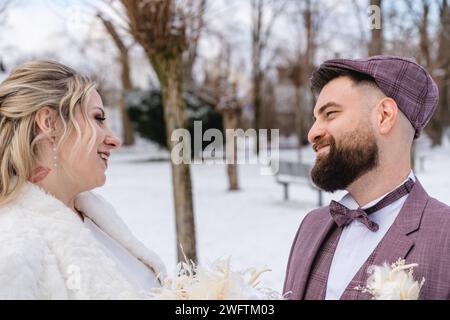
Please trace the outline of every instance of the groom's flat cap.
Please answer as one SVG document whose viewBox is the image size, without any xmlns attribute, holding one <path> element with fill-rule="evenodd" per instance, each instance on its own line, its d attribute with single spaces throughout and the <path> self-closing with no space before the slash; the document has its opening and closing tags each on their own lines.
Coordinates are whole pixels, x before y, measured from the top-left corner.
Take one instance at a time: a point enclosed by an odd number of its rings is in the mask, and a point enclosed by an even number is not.
<svg viewBox="0 0 450 320">
<path fill-rule="evenodd" d="M 355 71 L 372 77 L 385 95 L 395 100 L 399 108 L 409 120 L 415 129 L 415 139 L 420 135 L 420 131 L 424 128 L 431 118 L 437 106 L 439 96 L 438 87 L 428 72 L 421 66 L 411 59 L 401 57 L 384 55 L 360 59 L 336 59 L 325 61 L 316 72 L 327 69 Z"/>
</svg>

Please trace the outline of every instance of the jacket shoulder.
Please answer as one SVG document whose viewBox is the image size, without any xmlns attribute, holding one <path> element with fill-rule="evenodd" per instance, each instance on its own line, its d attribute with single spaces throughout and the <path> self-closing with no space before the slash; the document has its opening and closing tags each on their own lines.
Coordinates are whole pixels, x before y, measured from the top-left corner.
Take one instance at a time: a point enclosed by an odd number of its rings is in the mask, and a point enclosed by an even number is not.
<svg viewBox="0 0 450 320">
<path fill-rule="evenodd" d="M 420 226 L 420 229 L 428 234 L 430 238 L 434 238 L 438 237 L 442 240 L 446 238 L 450 245 L 450 206 L 443 203 L 436 199 L 430 197 L 425 208 Z"/>
<path fill-rule="evenodd" d="M 313 210 L 306 214 L 306 215 L 303 219 L 300 227 L 304 225 L 310 225 L 321 224 L 325 221 L 323 220 L 328 220 L 329 216 L 329 206 L 325 206 Z"/>
<path fill-rule="evenodd" d="M 421 228 L 441 230 L 445 230 L 450 236 L 450 206 L 449 206 L 434 198 L 430 197 L 428 201 L 424 210 L 424 213 L 421 224 Z"/>
<path fill-rule="evenodd" d="M 431 211 L 442 213 L 443 218 L 450 219 L 450 206 L 434 198 L 430 197 L 429 200 L 427 207 L 427 210 L 433 210 Z"/>
<path fill-rule="evenodd" d="M 324 224 L 329 218 L 330 217 L 329 212 L 329 206 L 325 206 L 313 210 L 306 214 L 302 220 L 301 221 L 296 234 L 294 238 L 294 244 L 297 242 L 302 230 L 307 229 L 315 230 L 316 229 L 320 226 Z"/>
</svg>

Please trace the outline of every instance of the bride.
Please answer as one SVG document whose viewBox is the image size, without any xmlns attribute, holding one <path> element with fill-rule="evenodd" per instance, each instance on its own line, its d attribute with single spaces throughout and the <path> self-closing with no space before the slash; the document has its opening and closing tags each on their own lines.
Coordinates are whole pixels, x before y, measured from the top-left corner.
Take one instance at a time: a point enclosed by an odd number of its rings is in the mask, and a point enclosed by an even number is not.
<svg viewBox="0 0 450 320">
<path fill-rule="evenodd" d="M 100 96 L 92 82 L 72 69 L 57 62 L 45 61 L 32 61 L 19 66 L 0 85 L 0 299 L 142 299 L 150 289 L 160 287 L 165 273 L 165 268 L 159 257 L 136 239 L 107 202 L 100 196 L 89 190 L 104 185 L 109 154 L 120 146 L 120 141 L 105 123 L 105 110 Z"/>
<path fill-rule="evenodd" d="M 159 257 L 137 240 L 115 212 L 112 206 L 91 190 L 104 184 L 110 153 L 120 147 L 120 141 L 105 123 L 105 108 L 93 82 L 67 66 L 51 61 L 31 61 L 15 69 L 0 85 L 0 299 L 225 299 L 279 299 L 279 294 L 270 289 L 256 288 L 260 274 L 268 270 L 248 269 L 242 273 L 230 270 L 230 260 L 221 260 L 212 265 L 198 266 L 190 262 L 180 263 L 174 276 L 169 278 Z"/>
</svg>

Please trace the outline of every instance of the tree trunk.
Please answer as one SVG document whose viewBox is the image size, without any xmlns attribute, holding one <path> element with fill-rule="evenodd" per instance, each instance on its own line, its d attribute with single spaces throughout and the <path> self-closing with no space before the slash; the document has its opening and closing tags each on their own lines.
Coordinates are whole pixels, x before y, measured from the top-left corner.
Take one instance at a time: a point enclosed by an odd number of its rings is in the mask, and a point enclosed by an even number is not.
<svg viewBox="0 0 450 320">
<path fill-rule="evenodd" d="M 305 115 L 304 110 L 313 110 L 314 106 L 307 105 L 303 107 L 305 94 L 303 88 L 304 84 L 308 83 L 310 75 L 311 75 L 314 69 L 314 59 L 316 50 L 315 39 L 316 35 L 314 27 L 314 15 L 312 2 L 309 0 L 306 3 L 307 5 L 303 13 L 304 21 L 304 27 L 306 31 L 307 45 L 303 60 L 303 68 L 301 68 L 300 82 L 297 83 L 296 92 L 296 101 L 298 112 L 298 128 L 299 150 L 299 161 L 301 161 L 301 150 L 303 143 L 303 139 L 307 136 L 307 132 L 305 132 Z"/>
<path fill-rule="evenodd" d="M 426 128 L 426 131 L 432 141 L 432 146 L 441 145 L 445 122 L 448 117 L 448 94 L 450 78 L 450 58 L 449 54 L 450 48 L 450 9 L 447 0 L 443 0 L 440 10 L 440 20 L 439 43 L 438 54 L 436 62 L 433 67 L 434 71 L 438 71 L 435 77 L 436 82 L 439 88 L 439 100 L 438 105 L 434 114 Z"/>
<path fill-rule="evenodd" d="M 135 143 L 134 131 L 131 125 L 128 115 L 126 111 L 125 96 L 128 91 L 132 90 L 133 87 L 130 74 L 129 55 L 129 49 L 125 45 L 115 28 L 111 21 L 107 20 L 99 14 L 97 16 L 102 22 L 105 28 L 111 37 L 119 51 L 120 57 L 121 71 L 122 91 L 119 106 L 122 120 L 123 136 L 123 145 L 131 145 Z"/>
<path fill-rule="evenodd" d="M 260 147 L 259 138 L 259 129 L 261 129 L 261 110 L 262 106 L 261 93 L 261 88 L 263 80 L 262 74 L 258 67 L 253 67 L 258 69 L 254 71 L 253 80 L 253 94 L 254 116 L 254 128 L 256 131 L 256 154 L 259 155 L 259 145 Z"/>
<path fill-rule="evenodd" d="M 261 124 L 261 111 L 262 105 L 261 92 L 261 88 L 263 81 L 263 74 L 261 68 L 262 53 L 264 45 L 264 41 L 262 32 L 263 26 L 263 22 L 264 4 L 263 0 L 252 1 L 252 71 L 253 93 L 254 121 L 254 128 L 256 131 L 256 155 L 259 156 L 259 147 L 260 143 L 259 138 L 259 131 Z"/>
<path fill-rule="evenodd" d="M 377 55 L 381 55 L 383 52 L 383 44 L 382 21 L 381 24 L 380 28 L 373 28 L 371 31 L 371 40 L 369 44 L 369 51 L 368 49 L 369 56 Z M 370 5 L 374 5 L 379 7 L 381 10 L 382 6 L 382 0 L 370 0 Z M 380 10 L 381 17 L 381 21 L 383 20 L 382 17 L 381 11 Z"/>
<path fill-rule="evenodd" d="M 442 118 L 441 119 L 442 128 L 449 124 L 450 118 L 450 103 L 449 98 L 450 76 L 450 6 L 448 0 L 443 0 L 441 5 L 440 12 L 441 28 L 439 38 L 439 42 L 438 61 L 437 66 L 441 73 L 437 80 L 437 83 L 439 87 L 439 103 L 436 117 Z M 438 141 L 440 145 L 442 141 L 442 131 Z"/>
<path fill-rule="evenodd" d="M 428 20 L 429 12 L 429 5 L 428 0 L 423 0 L 423 6 L 422 17 L 421 22 L 419 27 L 420 41 L 420 51 L 421 59 L 419 60 L 421 64 L 427 68 L 431 68 L 430 42 L 428 32 L 429 18 Z"/>
<path fill-rule="evenodd" d="M 232 163 L 227 163 L 227 172 L 229 183 L 229 190 L 234 191 L 239 190 L 238 178 L 237 169 L 237 139 L 233 134 L 231 135 L 226 134 L 226 150 L 228 153 L 228 147 L 232 142 L 233 146 L 233 156 Z M 237 111 L 233 109 L 228 109 L 223 111 L 223 122 L 225 133 L 227 129 L 231 129 L 234 131 L 238 126 L 238 118 Z"/>
<path fill-rule="evenodd" d="M 130 77 L 130 69 L 128 55 L 128 49 L 126 54 L 121 54 L 122 74 L 122 92 L 120 102 L 120 108 L 122 119 L 124 145 L 133 145 L 135 142 L 135 138 L 134 131 L 131 124 L 128 114 L 126 110 L 126 105 L 125 101 L 126 95 L 132 88 L 132 83 Z"/>
<path fill-rule="evenodd" d="M 191 32 L 190 36 L 188 40 L 188 47 L 185 53 L 185 57 L 183 65 L 183 79 L 184 85 L 186 89 L 191 90 L 195 87 L 195 80 L 192 73 L 194 65 L 197 59 L 198 51 L 198 45 L 201 34 L 204 28 L 204 13 L 206 9 L 207 0 L 199 0 L 198 10 L 197 15 L 190 17 L 190 21 L 188 22 L 192 24 L 191 28 Z"/>
<path fill-rule="evenodd" d="M 153 53 L 149 54 L 151 62 L 154 67 L 160 82 L 164 108 L 164 113 L 169 149 L 171 151 L 176 143 L 171 141 L 171 136 L 174 130 L 185 127 L 185 109 L 182 86 L 182 75 L 183 71 L 182 60 L 182 56 L 180 52 L 170 53 L 165 52 L 163 53 Z M 177 253 L 178 261 L 184 261 L 184 253 L 188 259 L 197 262 L 195 227 L 192 192 L 192 188 L 190 170 L 189 164 L 175 164 L 172 160 L 171 164 L 172 170 L 173 194 L 175 205 L 177 244 L 182 245 L 177 247 Z"/>
<path fill-rule="evenodd" d="M 303 128 L 302 121 L 303 123 L 302 104 L 301 88 L 298 84 L 298 86 L 294 86 L 295 90 L 295 124 L 298 142 L 298 161 L 302 163 L 302 155 L 301 153 L 303 137 Z"/>
</svg>

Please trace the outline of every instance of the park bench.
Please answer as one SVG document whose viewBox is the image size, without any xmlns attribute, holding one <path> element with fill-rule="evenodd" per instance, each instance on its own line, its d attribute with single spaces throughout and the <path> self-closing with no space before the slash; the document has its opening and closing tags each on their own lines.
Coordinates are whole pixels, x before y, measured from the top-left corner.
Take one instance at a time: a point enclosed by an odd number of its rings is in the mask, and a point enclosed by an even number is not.
<svg viewBox="0 0 450 320">
<path fill-rule="evenodd" d="M 310 177 L 311 165 L 294 161 L 285 161 L 281 160 L 279 163 L 279 167 L 277 172 L 275 174 L 276 182 L 283 186 L 284 194 L 284 199 L 285 201 L 289 200 L 289 184 L 306 184 L 318 192 L 318 207 L 322 206 L 323 204 L 322 190 L 314 185 Z"/>
</svg>

